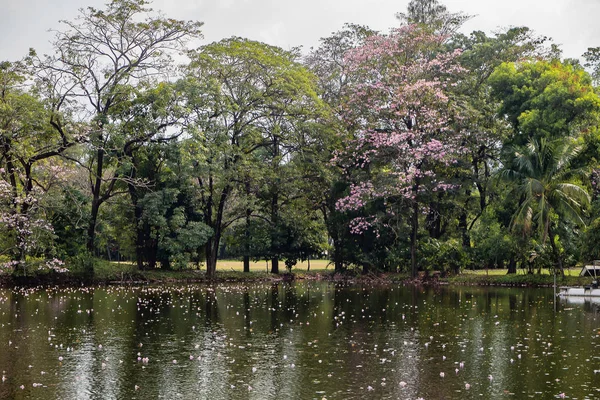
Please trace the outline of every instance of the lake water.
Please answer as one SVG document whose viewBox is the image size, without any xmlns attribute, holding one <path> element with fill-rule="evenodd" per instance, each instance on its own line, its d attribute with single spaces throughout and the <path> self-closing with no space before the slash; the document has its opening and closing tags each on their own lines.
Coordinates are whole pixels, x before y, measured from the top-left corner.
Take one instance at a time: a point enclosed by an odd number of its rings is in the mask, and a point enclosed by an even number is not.
<svg viewBox="0 0 600 400">
<path fill-rule="evenodd" d="M 351 286 L 320 282 L 305 282 L 292 284 L 270 284 L 123 288 L 125 287 L 21 290 L 0 290 L 0 399 L 284 399 L 438 399 L 555 398 L 588 399 L 600 398 L 600 322 L 597 304 L 559 302 L 555 314 L 552 289 L 506 289 L 460 287 L 420 288 L 396 286 Z"/>
</svg>

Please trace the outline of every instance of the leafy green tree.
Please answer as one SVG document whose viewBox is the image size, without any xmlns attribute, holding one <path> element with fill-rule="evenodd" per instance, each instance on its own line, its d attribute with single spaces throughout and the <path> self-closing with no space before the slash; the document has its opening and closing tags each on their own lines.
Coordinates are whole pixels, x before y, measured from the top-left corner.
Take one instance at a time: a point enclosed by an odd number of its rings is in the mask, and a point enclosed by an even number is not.
<svg viewBox="0 0 600 400">
<path fill-rule="evenodd" d="M 272 151 L 268 163 L 275 167 L 284 160 L 281 150 L 297 121 L 305 120 L 319 109 L 320 103 L 315 90 L 314 77 L 298 62 L 299 56 L 296 51 L 287 51 L 261 43 L 239 38 L 231 38 L 204 46 L 197 50 L 190 52 L 191 62 L 187 69 L 189 104 L 194 121 L 188 126 L 196 141 L 196 180 L 204 222 L 214 233 L 205 246 L 208 276 L 214 276 L 221 239 L 226 228 L 239 219 L 248 217 L 252 210 L 249 202 L 242 213 L 232 207 L 231 198 L 243 198 L 247 181 L 253 177 L 249 173 L 248 163 L 259 160 L 258 152 Z M 276 215 L 279 202 L 277 188 L 272 188 L 272 215 Z"/>
<path fill-rule="evenodd" d="M 516 62 L 523 59 L 543 56 L 546 51 L 547 38 L 534 35 L 532 31 L 525 27 L 515 27 L 491 36 L 479 31 L 473 32 L 467 36 L 458 34 L 452 37 L 448 46 L 461 49 L 460 62 L 467 72 L 456 89 L 457 100 L 465 111 L 462 119 L 455 121 L 455 129 L 465 132 L 463 145 L 464 151 L 453 171 L 462 189 L 451 199 L 443 199 L 449 206 L 458 220 L 457 227 L 463 246 L 467 249 L 471 247 L 470 233 L 493 199 L 499 197 L 496 182 L 493 178 L 493 172 L 500 167 L 500 152 L 504 143 L 511 135 L 511 129 L 497 113 L 498 100 L 492 95 L 488 79 L 497 67 L 504 62 Z M 449 214 L 440 216 L 439 220 L 453 216 Z"/>
<path fill-rule="evenodd" d="M 271 259 L 271 269 L 274 274 L 279 272 L 278 263 L 281 258 L 285 258 L 288 267 L 299 259 L 303 260 L 321 253 L 325 250 L 326 236 L 324 221 L 319 211 L 319 191 L 311 188 L 320 178 L 319 171 L 314 168 L 315 144 L 296 136 L 302 132 L 294 132 L 296 134 L 281 136 L 280 149 L 267 148 L 265 154 L 265 164 L 271 168 L 263 173 L 262 190 L 257 193 L 256 216 L 268 223 L 270 235 L 268 249 L 264 255 Z"/>
<path fill-rule="evenodd" d="M 508 144 L 525 145 L 532 139 L 546 138 L 551 141 L 557 137 L 576 136 L 589 127 L 590 123 L 595 122 L 594 118 L 600 108 L 600 99 L 595 92 L 589 76 L 581 67 L 553 60 L 515 63 L 502 63 L 489 78 L 493 93 L 501 102 L 499 113 L 506 118 L 512 129 L 512 134 Z"/>
<path fill-rule="evenodd" d="M 172 65 L 171 54 L 182 50 L 187 40 L 200 37 L 201 22 L 181 21 L 160 16 L 152 16 L 145 0 L 115 0 L 108 3 L 103 11 L 93 8 L 82 9 L 78 18 L 73 21 L 62 21 L 66 28 L 56 32 L 54 47 L 55 54 L 41 58 L 32 52 L 30 59 L 36 69 L 39 81 L 43 83 L 54 110 L 59 111 L 70 110 L 89 126 L 85 138 L 90 154 L 79 162 L 88 169 L 91 200 L 87 247 L 89 251 L 94 250 L 97 221 L 101 205 L 115 195 L 124 192 L 121 188 L 124 179 L 122 166 L 127 147 L 149 141 L 164 130 L 143 131 L 132 136 L 124 136 L 121 126 L 125 121 L 121 120 L 123 106 L 130 103 L 140 82 L 152 81 L 161 76 L 167 79 Z M 69 128 L 55 126 L 56 130 Z"/>
<path fill-rule="evenodd" d="M 578 215 L 587 204 L 581 197 L 568 200 L 570 195 L 575 196 L 576 190 L 568 185 L 569 174 L 581 173 L 593 160 L 593 132 L 597 119 L 600 101 L 592 86 L 590 76 L 576 64 L 555 60 L 549 61 L 536 61 L 516 63 L 506 63 L 499 66 L 489 79 L 493 94 L 501 103 L 500 116 L 506 118 L 511 131 L 503 143 L 502 159 L 505 171 L 517 171 L 523 178 L 529 176 L 530 181 L 522 181 L 518 186 L 521 191 L 512 226 L 525 233 L 534 228 L 538 230 L 539 245 L 544 246 L 549 237 L 553 256 L 561 269 L 563 248 L 573 248 L 569 243 L 559 246 L 558 236 L 549 231 L 559 232 L 562 227 L 554 220 L 559 217 L 566 222 L 581 224 Z M 577 188 L 585 188 L 587 179 L 581 178 L 571 183 Z M 572 204 L 573 211 L 569 213 L 559 199 L 569 202 L 581 202 Z M 573 153 L 573 140 L 586 145 Z M 556 185 L 567 185 L 558 187 L 570 189 L 572 193 L 562 194 Z M 526 195 L 527 182 L 537 185 L 529 187 L 530 193 Z M 583 154 L 591 155 L 587 161 Z M 547 191 L 560 194 L 556 196 Z"/>
</svg>

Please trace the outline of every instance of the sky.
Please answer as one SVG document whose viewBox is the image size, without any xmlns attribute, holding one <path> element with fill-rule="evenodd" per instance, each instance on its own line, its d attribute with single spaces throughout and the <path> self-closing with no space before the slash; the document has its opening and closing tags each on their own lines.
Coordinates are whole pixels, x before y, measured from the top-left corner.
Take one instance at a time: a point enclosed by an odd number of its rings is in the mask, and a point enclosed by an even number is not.
<svg viewBox="0 0 600 400">
<path fill-rule="evenodd" d="M 154 0 L 151 5 L 153 9 L 160 10 L 170 18 L 204 21 L 204 40 L 199 44 L 205 44 L 232 36 L 238 36 L 260 41 L 288 49 L 301 45 L 305 51 L 318 44 L 319 38 L 326 37 L 338 30 L 347 22 L 365 25 L 385 33 L 391 28 L 397 26 L 396 13 L 405 11 L 409 0 L 170 0 Z M 463 26 L 462 32 L 468 33 L 474 30 L 482 30 L 488 34 L 510 26 L 528 26 L 538 34 L 553 38 L 554 42 L 561 45 L 564 57 L 578 58 L 590 47 L 600 46 L 600 25 L 596 22 L 600 14 L 600 0 L 441 0 L 450 12 L 462 12 L 475 16 Z M 0 61 L 20 59 L 27 54 L 29 48 L 34 48 L 40 53 L 50 53 L 53 35 L 49 30 L 62 29 L 59 20 L 70 20 L 76 17 L 80 8 L 90 6 L 103 9 L 104 0 L 0 0 Z"/>
</svg>

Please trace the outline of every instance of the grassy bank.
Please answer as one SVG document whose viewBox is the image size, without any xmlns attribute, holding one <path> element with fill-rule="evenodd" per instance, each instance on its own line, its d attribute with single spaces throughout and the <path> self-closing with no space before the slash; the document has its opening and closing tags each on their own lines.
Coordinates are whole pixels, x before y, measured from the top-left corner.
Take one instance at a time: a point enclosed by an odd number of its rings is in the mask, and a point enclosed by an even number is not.
<svg viewBox="0 0 600 400">
<path fill-rule="evenodd" d="M 495 270 L 485 270 L 465 271 L 461 274 L 443 279 L 446 282 L 450 284 L 467 285 L 512 286 L 548 287 L 553 285 L 554 281 L 554 276 L 551 270 L 543 269 L 540 273 L 528 274 L 522 270 L 518 270 L 516 274 L 507 274 L 507 269 L 497 269 Z M 580 268 L 573 268 L 571 269 L 565 269 L 565 276 L 557 275 L 556 280 L 558 286 L 578 286 L 591 284 L 591 277 L 579 277 Z"/>
<path fill-rule="evenodd" d="M 151 270 L 138 270 L 135 264 L 128 262 L 111 262 L 104 260 L 94 260 L 93 265 L 93 273 L 88 270 L 92 267 L 91 263 L 86 271 L 65 265 L 70 272 L 58 273 L 53 271 L 33 269 L 29 270 L 25 273 L 19 270 L 16 274 L 0 274 L 0 285 L 5 286 L 23 285 L 30 286 L 34 285 L 53 284 L 76 285 L 149 283 L 208 282 L 204 268 L 173 271 L 157 269 Z M 243 273 L 243 262 L 232 260 L 221 260 L 217 265 L 216 281 L 276 281 L 290 279 L 292 275 L 296 279 L 322 279 L 323 275 L 333 275 L 333 270 L 327 260 L 310 260 L 310 271 L 308 262 L 299 262 L 290 275 L 282 262 L 279 275 L 269 274 L 268 264 L 264 261 L 251 263 L 249 273 Z"/>
<path fill-rule="evenodd" d="M 266 261 L 252 262 L 249 274 L 243 272 L 243 262 L 234 260 L 221 260 L 217 266 L 216 282 L 254 282 L 299 279 L 341 280 L 354 282 L 393 283 L 408 282 L 424 284 L 440 284 L 492 286 L 539 287 L 553 286 L 554 277 L 549 270 L 543 270 L 538 274 L 528 274 L 523 271 L 508 275 L 506 270 L 469 270 L 455 276 L 441 277 L 438 273 L 422 274 L 418 280 L 413 280 L 405 273 L 387 273 L 363 275 L 357 271 L 349 271 L 344 274 L 334 274 L 333 268 L 328 260 L 312 260 L 309 267 L 307 262 L 300 263 L 293 269 L 291 275 L 282 267 L 280 276 L 268 273 L 270 265 Z M 139 271 L 133 263 L 96 260 L 93 266 L 94 270 L 93 275 L 79 272 L 75 270 L 62 274 L 51 271 L 29 271 L 27 275 L 0 275 L 0 282 L 3 286 L 49 284 L 63 284 L 67 285 L 94 284 L 186 283 L 199 282 L 208 282 L 204 268 L 179 271 L 168 271 L 159 269 Z M 573 286 L 586 285 L 592 281 L 590 277 L 579 277 L 580 269 L 565 270 L 565 277 L 557 277 L 557 285 Z"/>
</svg>

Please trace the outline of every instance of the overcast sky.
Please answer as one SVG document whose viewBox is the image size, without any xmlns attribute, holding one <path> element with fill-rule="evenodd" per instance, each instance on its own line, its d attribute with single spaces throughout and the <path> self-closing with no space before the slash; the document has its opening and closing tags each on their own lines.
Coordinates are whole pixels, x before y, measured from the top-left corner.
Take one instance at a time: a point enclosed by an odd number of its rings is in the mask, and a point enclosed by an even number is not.
<svg viewBox="0 0 600 400">
<path fill-rule="evenodd" d="M 359 23 L 384 32 L 397 25 L 395 13 L 405 11 L 409 0 L 155 0 L 151 6 L 156 10 L 162 10 L 168 17 L 204 21 L 204 44 L 232 36 L 239 36 L 261 41 L 288 49 L 297 46 L 303 46 L 305 50 L 318 44 L 318 40 L 341 28 L 345 22 Z M 539 34 L 551 37 L 562 47 L 564 57 L 579 57 L 589 47 L 600 46 L 600 0 L 446 0 L 442 3 L 452 12 L 460 11 L 476 16 L 464 26 L 463 31 L 483 30 L 489 33 L 508 26 L 528 26 Z M 41 53 L 49 53 L 52 34 L 47 30 L 60 28 L 59 19 L 74 19 L 81 7 L 92 6 L 102 9 L 104 0 L 0 0 L 0 61 L 21 59 L 31 46 Z"/>
</svg>

